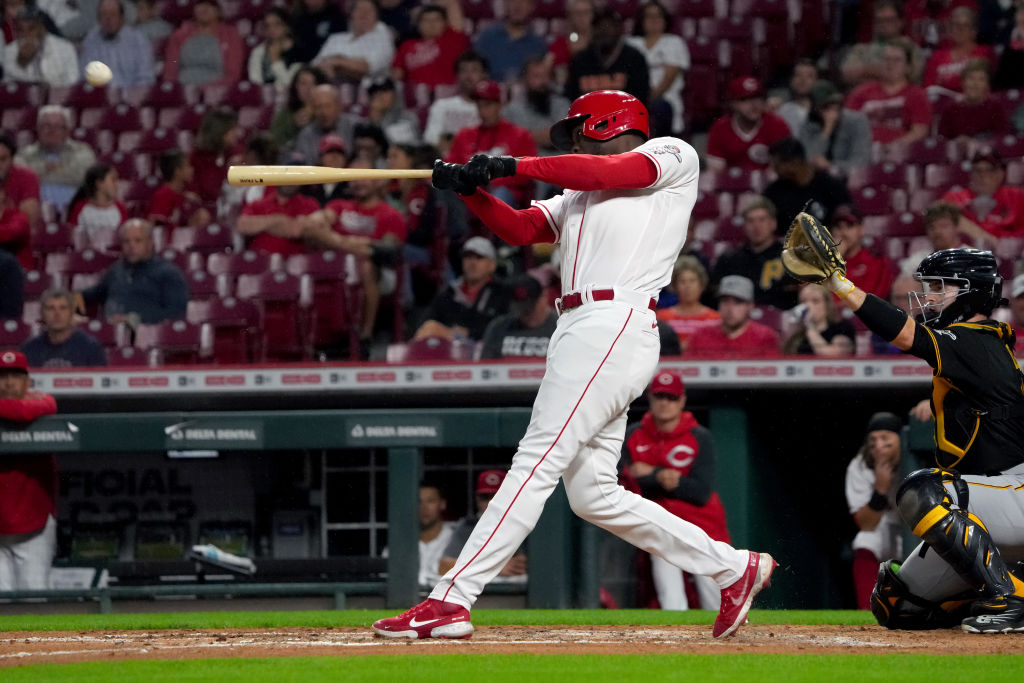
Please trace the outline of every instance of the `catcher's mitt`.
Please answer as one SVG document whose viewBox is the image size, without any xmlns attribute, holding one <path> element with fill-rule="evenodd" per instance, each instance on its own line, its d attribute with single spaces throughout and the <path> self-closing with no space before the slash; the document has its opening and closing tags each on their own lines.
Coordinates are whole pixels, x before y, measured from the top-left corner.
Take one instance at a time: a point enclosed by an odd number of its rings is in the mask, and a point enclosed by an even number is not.
<svg viewBox="0 0 1024 683">
<path fill-rule="evenodd" d="M 787 273 L 795 279 L 806 282 L 819 282 L 829 279 L 836 272 L 846 275 L 846 262 L 839 252 L 836 243 L 828 230 L 813 216 L 805 212 L 800 212 L 792 222 L 785 238 L 782 256 L 782 263 Z"/>
</svg>

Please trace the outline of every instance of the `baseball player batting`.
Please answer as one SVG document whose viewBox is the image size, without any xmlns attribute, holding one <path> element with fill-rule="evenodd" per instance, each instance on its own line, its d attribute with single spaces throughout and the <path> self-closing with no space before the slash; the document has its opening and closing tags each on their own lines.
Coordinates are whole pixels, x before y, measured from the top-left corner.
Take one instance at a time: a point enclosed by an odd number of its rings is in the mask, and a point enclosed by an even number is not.
<svg viewBox="0 0 1024 683">
<path fill-rule="evenodd" d="M 710 576 L 721 588 L 721 608 L 712 632 L 716 638 L 732 634 L 744 620 L 755 596 L 767 585 L 776 564 L 770 555 L 736 549 L 709 537 L 703 530 L 618 485 L 617 468 L 629 404 L 642 393 L 654 374 L 660 352 L 654 311 L 658 292 L 669 282 L 672 266 L 682 246 L 697 193 L 698 156 L 690 145 L 671 136 L 648 140 L 648 111 L 637 98 L 619 91 L 596 91 L 581 96 L 551 129 L 552 142 L 569 156 L 519 158 L 476 155 L 465 165 L 435 162 L 433 184 L 440 189 L 454 189 L 492 232 L 511 244 L 560 243 L 563 293 L 557 303 L 560 316 L 547 353 L 546 370 L 534 404 L 531 420 L 506 478 L 465 545 L 454 567 L 447 572 L 425 601 L 398 616 L 377 621 L 372 625 L 377 635 L 396 638 L 469 638 L 473 632 L 469 611 L 485 585 L 499 572 L 536 524 L 545 501 L 561 476 L 573 511 L 581 517 L 692 574 Z M 522 176 L 568 188 L 563 194 L 518 211 L 479 189 L 499 177 Z"/>
<path fill-rule="evenodd" d="M 991 319 L 992 310 L 1005 303 L 996 261 L 991 252 L 968 248 L 941 250 L 926 257 L 914 272 L 923 289 L 908 293 L 912 316 L 874 295 L 864 293 L 845 277 L 845 264 L 836 256 L 827 231 L 812 218 L 801 213 L 788 234 L 782 260 L 793 276 L 822 277 L 872 331 L 904 351 L 925 360 L 933 369 L 931 407 L 935 416 L 936 467 L 914 471 L 900 484 L 895 504 L 901 516 L 923 543 L 901 564 L 882 562 L 870 604 L 878 623 L 893 629 L 926 629 L 957 625 L 969 633 L 1024 632 L 1024 583 L 1010 571 L 1000 549 L 1018 553 L 1024 542 L 1024 376 L 1014 354 L 1015 334 L 1008 324 Z M 867 504 L 879 511 L 888 507 L 884 496 L 878 495 Z"/>
</svg>

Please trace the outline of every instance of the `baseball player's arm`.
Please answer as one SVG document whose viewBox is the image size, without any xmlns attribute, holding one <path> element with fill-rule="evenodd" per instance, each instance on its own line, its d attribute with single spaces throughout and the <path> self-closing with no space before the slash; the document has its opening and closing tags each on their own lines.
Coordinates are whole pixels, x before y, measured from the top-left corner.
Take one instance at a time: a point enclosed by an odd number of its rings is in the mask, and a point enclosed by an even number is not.
<svg viewBox="0 0 1024 683">
<path fill-rule="evenodd" d="M 0 418 L 18 422 L 29 422 L 45 415 L 55 414 L 57 410 L 56 401 L 51 395 L 39 392 L 28 392 L 24 398 L 18 399 L 13 398 L 7 399 L 0 399 Z"/>
<path fill-rule="evenodd" d="M 542 208 L 535 206 L 520 210 L 514 209 L 502 201 L 482 190 L 478 190 L 472 194 L 461 197 L 468 208 L 493 232 L 511 245 L 519 246 L 537 243 L 553 243 L 557 237 Z"/>
<path fill-rule="evenodd" d="M 576 154 L 548 157 L 523 157 L 516 162 L 516 174 L 553 184 L 567 189 L 585 191 L 613 189 L 639 189 L 649 187 L 658 179 L 658 173 L 653 161 L 643 154 L 635 152 L 605 156 Z"/>
</svg>

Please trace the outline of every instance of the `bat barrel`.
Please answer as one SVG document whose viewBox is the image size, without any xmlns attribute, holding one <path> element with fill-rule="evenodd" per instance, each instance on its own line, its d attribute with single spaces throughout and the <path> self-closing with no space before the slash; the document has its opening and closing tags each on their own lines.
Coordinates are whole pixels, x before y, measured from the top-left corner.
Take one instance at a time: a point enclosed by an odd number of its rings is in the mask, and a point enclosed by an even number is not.
<svg viewBox="0 0 1024 683">
<path fill-rule="evenodd" d="M 432 171 L 428 169 L 387 169 L 337 168 L 318 166 L 264 166 L 256 165 L 248 166 L 229 166 L 227 177 L 229 184 L 235 186 L 258 186 L 309 185 L 357 180 L 378 179 L 393 179 L 412 178 L 423 179 L 432 177 Z"/>
</svg>

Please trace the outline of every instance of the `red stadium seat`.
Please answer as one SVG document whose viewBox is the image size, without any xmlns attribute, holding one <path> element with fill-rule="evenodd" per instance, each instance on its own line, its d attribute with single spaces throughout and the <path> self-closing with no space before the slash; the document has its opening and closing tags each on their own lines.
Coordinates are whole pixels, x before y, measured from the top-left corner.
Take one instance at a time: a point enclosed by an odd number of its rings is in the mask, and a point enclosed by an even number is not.
<svg viewBox="0 0 1024 683">
<path fill-rule="evenodd" d="M 125 188 L 121 191 L 121 198 L 126 204 L 137 203 L 148 205 L 154 191 L 162 184 L 162 180 L 156 176 L 150 176 L 143 178 L 137 178 L 129 182 Z"/>
<path fill-rule="evenodd" d="M 905 164 L 900 164 L 890 161 L 884 161 L 859 171 L 851 171 L 848 181 L 850 189 L 859 189 L 865 187 L 905 188 L 909 186 L 908 174 L 913 167 Z"/>
<path fill-rule="evenodd" d="M 144 122 L 141 109 L 122 103 L 102 110 L 97 124 L 99 128 L 117 133 L 130 130 L 141 130 L 152 127 L 153 121 Z"/>
<path fill-rule="evenodd" d="M 237 253 L 229 253 L 217 252 L 211 253 L 207 259 L 207 271 L 214 275 L 225 275 L 233 280 L 242 275 L 257 275 L 280 269 L 281 259 L 280 254 L 269 254 L 265 252 L 248 250 Z"/>
<path fill-rule="evenodd" d="M 4 102 L 5 108 L 15 108 L 38 107 L 42 102 L 41 92 L 39 85 L 20 82 L 9 82 L 0 83 L 0 101 Z"/>
<path fill-rule="evenodd" d="M 131 346 L 121 346 L 114 349 L 108 349 L 107 354 L 108 366 L 117 368 L 152 367 L 156 367 L 156 364 L 151 362 L 150 354 L 138 348 Z"/>
<path fill-rule="evenodd" d="M 1024 156 L 1024 138 L 1011 135 L 1005 135 L 991 141 L 991 147 L 1000 154 L 1004 161 L 1019 159 Z"/>
<path fill-rule="evenodd" d="M 751 319 L 761 324 L 765 325 L 778 332 L 781 331 L 782 323 L 782 311 L 772 306 L 757 306 L 751 310 Z"/>
<path fill-rule="evenodd" d="M 51 222 L 33 229 L 30 242 L 31 247 L 36 257 L 37 264 L 42 266 L 45 261 L 47 254 L 71 251 L 73 247 L 73 231 L 72 226 L 63 223 Z"/>
<path fill-rule="evenodd" d="M 183 22 L 193 20 L 193 4 L 192 0 L 167 0 L 163 5 L 161 14 L 162 18 L 173 26 L 180 26 Z"/>
<path fill-rule="evenodd" d="M 324 348 L 337 344 L 341 335 L 346 335 L 352 359 L 358 360 L 358 323 L 354 318 L 359 306 L 353 301 L 355 292 L 346 283 L 348 275 L 346 254 L 332 251 L 293 255 L 287 259 L 285 270 L 295 276 L 308 275 L 313 282 L 313 303 L 316 320 L 314 344 L 317 348 Z"/>
<path fill-rule="evenodd" d="M 954 187 L 966 187 L 969 181 L 970 167 L 970 162 L 962 162 L 958 164 L 929 164 L 924 167 L 923 187 L 937 190 L 944 192 Z"/>
<path fill-rule="evenodd" d="M 109 153 L 113 149 L 112 136 L 109 132 L 95 128 L 75 127 L 70 134 L 70 138 L 79 142 L 83 142 L 90 146 L 98 156 L 103 156 Z"/>
<path fill-rule="evenodd" d="M 238 276 L 237 298 L 253 301 L 259 308 L 261 313 L 261 325 L 263 336 L 261 346 L 261 360 L 285 360 L 308 359 L 312 356 L 313 323 L 312 306 L 312 279 L 308 276 L 297 276 L 281 271 Z"/>
<path fill-rule="evenodd" d="M 92 249 L 86 249 L 80 252 L 73 252 L 69 255 L 63 267 L 62 273 L 67 276 L 79 274 L 100 274 L 116 261 L 118 257 L 114 255 L 108 254 Z"/>
<path fill-rule="evenodd" d="M 0 322 L 0 350 L 17 350 L 21 344 L 33 336 L 33 328 L 22 320 L 18 319 L 2 319 Z"/>
<path fill-rule="evenodd" d="M 227 105 L 236 110 L 244 106 L 256 106 L 261 107 L 267 103 L 262 86 L 248 81 L 241 81 L 230 86 L 220 87 L 208 86 L 203 89 L 203 102 L 209 105 Z"/>
<path fill-rule="evenodd" d="M 170 107 L 183 107 L 191 103 L 188 92 L 181 83 L 174 81 L 161 81 L 154 84 L 142 92 L 136 104 L 140 106 L 152 107 L 159 109 Z"/>
<path fill-rule="evenodd" d="M 563 19 L 566 15 L 566 0 L 537 0 L 533 16 L 537 18 L 546 19 Z"/>
<path fill-rule="evenodd" d="M 494 0 L 464 0 L 462 3 L 463 12 L 466 18 L 473 20 L 474 24 L 479 21 L 485 19 L 492 19 L 495 17 L 494 6 Z"/>
<path fill-rule="evenodd" d="M 113 88 L 101 87 L 95 87 L 85 82 L 80 82 L 69 87 L 58 87 L 50 88 L 48 100 L 52 104 L 60 104 L 70 108 L 79 110 L 92 107 L 105 108 L 112 104 L 112 96 L 117 91 Z"/>
<path fill-rule="evenodd" d="M 97 341 L 107 349 L 108 355 L 115 349 L 127 344 L 130 336 L 128 327 L 123 323 L 112 324 L 98 319 L 90 319 L 81 326 L 83 330 L 97 339 Z"/>
<path fill-rule="evenodd" d="M 217 298 L 226 294 L 223 290 L 227 288 L 226 283 L 221 279 L 201 269 L 191 269 L 193 270 L 184 271 L 189 290 L 190 299 L 203 300 Z"/>
<path fill-rule="evenodd" d="M 867 235 L 883 238 L 910 238 L 924 235 L 924 228 L 923 217 L 918 213 L 906 211 L 895 215 L 869 215 L 864 218 L 863 223 Z"/>
<path fill-rule="evenodd" d="M 212 350 L 214 363 L 222 364 L 237 364 L 254 362 L 260 357 L 259 344 L 261 333 L 259 328 L 260 318 L 260 311 L 254 303 L 232 297 L 216 298 L 204 301 L 189 300 L 187 318 L 191 323 L 208 325 L 212 332 Z"/>
<path fill-rule="evenodd" d="M 135 347 L 154 353 L 156 362 L 161 365 L 197 363 L 212 356 L 212 333 L 199 325 L 195 325 L 183 320 L 174 320 L 151 325 L 138 325 L 135 334 Z"/>
<path fill-rule="evenodd" d="M 186 251 L 197 252 L 205 257 L 211 254 L 231 251 L 234 247 L 234 239 L 230 230 L 217 224 L 211 224 L 200 228 L 178 227 L 173 230 L 170 242 L 172 247 L 179 251 Z"/>
<path fill-rule="evenodd" d="M 901 208 L 894 203 L 894 194 L 889 188 L 883 187 L 876 188 L 872 187 L 866 187 L 851 191 L 851 195 L 854 203 L 864 215 L 888 215 Z"/>
<path fill-rule="evenodd" d="M 736 167 L 732 167 L 718 173 L 710 172 L 702 174 L 702 178 L 706 180 L 708 184 L 705 190 L 717 192 L 728 192 L 737 194 L 751 191 L 758 192 L 764 187 L 760 172 L 746 170 Z"/>
<path fill-rule="evenodd" d="M 949 141 L 943 138 L 935 137 L 929 137 L 907 144 L 891 143 L 883 147 L 883 161 L 890 161 L 898 163 L 909 163 L 921 166 L 929 164 L 947 164 L 955 157 Z"/>
<path fill-rule="evenodd" d="M 700 191 L 691 214 L 692 220 L 713 219 L 717 219 L 720 215 L 720 207 L 719 196 L 713 193 Z"/>
<path fill-rule="evenodd" d="M 157 118 L 157 126 L 171 130 L 180 130 L 197 131 L 204 115 L 210 109 L 207 104 L 199 103 L 194 105 L 169 107 L 160 109 Z"/>
<path fill-rule="evenodd" d="M 403 360 L 407 362 L 426 362 L 451 360 L 453 356 L 452 340 L 440 337 L 426 337 L 408 342 Z"/>
<path fill-rule="evenodd" d="M 167 248 L 161 251 L 160 255 L 164 260 L 175 264 L 187 276 L 190 271 L 199 269 L 200 270 L 204 269 L 205 264 L 201 255 L 197 252 L 179 251 L 172 248 Z"/>
<path fill-rule="evenodd" d="M 28 301 L 39 299 L 45 291 L 54 287 L 59 284 L 55 279 L 52 274 L 37 270 L 30 270 L 24 273 L 23 284 L 23 291 L 25 300 Z"/>
<path fill-rule="evenodd" d="M 715 240 L 732 244 L 739 244 L 745 241 L 746 238 L 743 230 L 744 226 L 744 220 L 742 216 L 738 215 L 719 220 L 715 232 Z"/>
<path fill-rule="evenodd" d="M 31 106 L 24 106 L 20 107 L 4 107 L 0 113 L 0 129 L 15 133 L 25 133 L 34 140 L 34 131 L 37 124 L 38 108 Z M 19 138 L 19 146 L 22 141 Z"/>
</svg>

